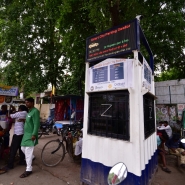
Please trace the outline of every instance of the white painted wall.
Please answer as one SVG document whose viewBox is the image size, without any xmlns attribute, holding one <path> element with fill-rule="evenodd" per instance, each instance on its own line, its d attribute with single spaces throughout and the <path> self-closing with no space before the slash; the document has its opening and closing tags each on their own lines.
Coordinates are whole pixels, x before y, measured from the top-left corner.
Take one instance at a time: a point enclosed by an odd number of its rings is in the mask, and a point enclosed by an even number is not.
<svg viewBox="0 0 185 185">
<path fill-rule="evenodd" d="M 40 118 L 44 119 L 44 120 L 48 118 L 50 111 L 50 109 L 55 108 L 55 104 L 35 104 L 35 106 L 40 112 Z"/>
</svg>

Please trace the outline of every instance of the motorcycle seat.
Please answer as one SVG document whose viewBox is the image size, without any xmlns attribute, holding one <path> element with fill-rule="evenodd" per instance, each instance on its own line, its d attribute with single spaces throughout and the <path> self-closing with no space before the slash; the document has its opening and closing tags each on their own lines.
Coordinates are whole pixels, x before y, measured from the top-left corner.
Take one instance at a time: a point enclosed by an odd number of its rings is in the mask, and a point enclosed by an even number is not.
<svg viewBox="0 0 185 185">
<path fill-rule="evenodd" d="M 40 125 L 43 126 L 51 125 L 53 123 L 51 122 L 45 121 L 47 122 L 41 122 Z"/>
</svg>

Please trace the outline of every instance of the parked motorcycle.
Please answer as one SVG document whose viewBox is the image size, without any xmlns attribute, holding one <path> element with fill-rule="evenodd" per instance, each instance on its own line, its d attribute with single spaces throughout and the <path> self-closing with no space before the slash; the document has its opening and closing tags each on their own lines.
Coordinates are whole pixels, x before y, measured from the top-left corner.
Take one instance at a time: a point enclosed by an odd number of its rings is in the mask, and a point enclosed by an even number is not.
<svg viewBox="0 0 185 185">
<path fill-rule="evenodd" d="M 62 136 L 63 138 L 63 130 L 65 127 L 65 125 L 60 124 L 62 123 L 55 123 L 53 127 L 54 127 L 55 131 L 58 136 Z M 76 129 L 81 130 L 83 127 L 83 118 L 79 118 L 81 119 L 72 122 L 71 126 Z M 69 125 L 68 123 L 66 126 L 68 127 Z"/>
<path fill-rule="evenodd" d="M 180 144 L 179 148 L 183 148 L 185 151 L 185 138 L 184 138 L 180 140 Z"/>
<path fill-rule="evenodd" d="M 49 133 L 57 134 L 56 133 L 56 129 L 53 127 L 55 123 L 54 119 L 52 119 L 50 120 L 48 121 L 47 119 L 45 122 L 41 122 L 40 124 L 40 128 L 38 132 L 38 138 L 41 138 L 42 135 L 49 135 Z"/>
<path fill-rule="evenodd" d="M 77 125 L 78 128 L 81 129 L 83 128 L 83 117 L 81 118 L 80 119 L 73 122 L 73 124 Z"/>
</svg>

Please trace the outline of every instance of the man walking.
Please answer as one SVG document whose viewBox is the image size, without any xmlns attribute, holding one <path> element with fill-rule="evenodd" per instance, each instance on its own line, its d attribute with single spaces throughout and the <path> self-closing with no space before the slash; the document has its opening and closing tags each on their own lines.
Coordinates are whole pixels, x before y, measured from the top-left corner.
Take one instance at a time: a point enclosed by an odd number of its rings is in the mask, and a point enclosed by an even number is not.
<svg viewBox="0 0 185 185">
<path fill-rule="evenodd" d="M 20 178 L 24 178 L 28 176 L 32 173 L 32 161 L 34 158 L 33 152 L 34 150 L 34 146 L 38 144 L 38 130 L 40 126 L 40 114 L 39 110 L 34 107 L 34 99 L 32 98 L 27 98 L 25 101 L 25 103 L 28 109 L 29 109 L 28 113 L 26 117 L 24 128 L 24 135 L 21 144 L 21 149 L 25 155 L 26 165 L 26 170 L 20 177 Z"/>
</svg>

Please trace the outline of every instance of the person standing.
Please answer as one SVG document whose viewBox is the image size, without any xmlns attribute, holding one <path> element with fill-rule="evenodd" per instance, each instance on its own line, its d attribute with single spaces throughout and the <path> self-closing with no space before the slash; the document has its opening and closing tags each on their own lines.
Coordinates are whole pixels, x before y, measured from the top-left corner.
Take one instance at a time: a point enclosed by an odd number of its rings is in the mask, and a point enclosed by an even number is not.
<svg viewBox="0 0 185 185">
<path fill-rule="evenodd" d="M 6 121 L 7 126 L 6 127 L 4 137 L 3 135 L 4 141 L 4 149 L 7 149 L 9 147 L 10 133 L 10 131 L 9 133 L 11 127 L 10 127 L 9 123 L 10 124 L 12 123 L 8 121 L 11 121 L 7 119 L 8 113 L 8 108 L 6 104 L 3 104 L 1 107 L 0 116 L 0 120 L 2 121 Z"/>
<path fill-rule="evenodd" d="M 165 131 L 167 135 L 165 139 L 167 140 L 171 138 L 172 136 L 172 130 L 170 126 L 167 121 L 163 121 L 163 124 L 161 126 L 157 127 L 157 130 L 160 131 Z"/>
<path fill-rule="evenodd" d="M 167 168 L 165 154 L 166 156 L 166 153 L 164 149 L 163 150 L 163 146 L 161 146 L 162 144 L 161 139 L 159 135 L 156 136 L 157 142 L 157 152 L 160 157 L 161 157 L 162 161 L 162 170 L 168 173 L 171 173 L 171 170 Z"/>
<path fill-rule="evenodd" d="M 0 160 L 1 162 L 1 157 L 4 146 L 3 148 L 3 141 L 4 131 L 2 130 L 4 130 L 1 126 L 0 124 Z M 0 169 L 0 175 L 6 173 L 6 171 L 2 169 Z"/>
<path fill-rule="evenodd" d="M 16 119 L 14 129 L 14 134 L 13 136 L 11 145 L 10 150 L 10 154 L 9 158 L 8 163 L 3 169 L 7 171 L 14 168 L 14 160 L 18 149 L 19 151 L 20 160 L 19 163 L 21 165 L 25 165 L 25 156 L 21 149 L 21 142 L 23 137 L 24 131 L 24 121 L 22 121 L 26 119 L 27 111 L 28 113 L 28 108 L 24 105 L 20 105 L 18 109 L 18 112 L 14 113 L 15 114 L 10 114 L 10 116 L 12 119 Z"/>
<path fill-rule="evenodd" d="M 174 134 L 172 138 L 171 138 L 167 144 L 169 145 L 166 145 L 169 149 L 170 154 L 173 154 L 177 156 L 178 158 L 178 162 L 180 165 L 180 166 L 184 168 L 185 166 L 185 150 L 182 148 L 180 148 L 180 134 Z"/>
<path fill-rule="evenodd" d="M 21 145 L 21 149 L 25 155 L 26 165 L 26 170 L 22 175 L 21 173 L 20 178 L 24 178 L 30 176 L 28 175 L 32 174 L 32 161 L 34 158 L 33 152 L 34 150 L 34 146 L 38 144 L 38 130 L 40 126 L 40 114 L 39 110 L 34 107 L 34 99 L 30 97 L 25 100 L 25 103 L 28 109 L 29 109 L 28 113 L 26 117 L 24 128 L 24 135 L 22 139 Z"/>
<path fill-rule="evenodd" d="M 167 146 L 167 144 L 172 137 L 173 133 L 172 132 L 172 128 L 170 126 L 167 121 L 163 121 L 163 124 L 161 126 L 157 127 L 157 133 L 161 133 L 162 135 L 161 137 L 162 141 L 163 145 L 162 143 L 163 149 L 165 149 L 165 143 Z"/>
<path fill-rule="evenodd" d="M 4 104 L 1 106 L 0 115 L 0 119 L 1 121 L 5 121 L 6 120 L 6 116 L 8 112 L 7 107 L 8 106 Z"/>
<path fill-rule="evenodd" d="M 75 149 L 75 156 L 77 156 L 81 155 L 82 151 L 83 139 L 84 138 L 80 138 L 79 141 L 76 142 Z"/>
<path fill-rule="evenodd" d="M 9 133 L 8 129 L 4 129 L 0 126 L 1 135 L 0 136 L 0 161 L 1 159 L 2 151 L 6 148 L 7 148 L 8 143 L 7 145 L 8 142 L 9 144 Z M 7 105 L 3 104 L 1 107 L 0 114 L 0 121 L 6 121 L 7 113 L 8 115 Z M 6 173 L 6 170 L 0 169 L 0 174 L 2 174 Z"/>
</svg>

